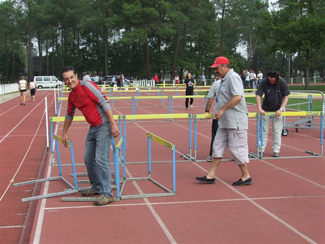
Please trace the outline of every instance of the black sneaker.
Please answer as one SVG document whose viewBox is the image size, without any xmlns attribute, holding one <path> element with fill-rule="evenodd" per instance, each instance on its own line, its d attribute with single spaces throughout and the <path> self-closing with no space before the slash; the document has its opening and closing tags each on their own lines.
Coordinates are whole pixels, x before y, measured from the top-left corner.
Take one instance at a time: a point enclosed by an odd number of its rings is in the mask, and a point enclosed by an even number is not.
<svg viewBox="0 0 325 244">
<path fill-rule="evenodd" d="M 275 152 L 273 152 L 273 157 L 279 157 L 279 153 Z"/>
<path fill-rule="evenodd" d="M 240 178 L 238 181 L 232 183 L 234 184 L 231 185 L 235 186 L 239 186 L 250 185 L 252 184 L 252 179 L 251 177 L 249 178 L 248 179 L 244 181 Z"/>
<path fill-rule="evenodd" d="M 196 177 L 195 179 L 198 181 L 202 183 L 209 184 L 215 184 L 215 178 L 211 179 L 209 179 L 205 176 L 201 177 Z"/>
</svg>

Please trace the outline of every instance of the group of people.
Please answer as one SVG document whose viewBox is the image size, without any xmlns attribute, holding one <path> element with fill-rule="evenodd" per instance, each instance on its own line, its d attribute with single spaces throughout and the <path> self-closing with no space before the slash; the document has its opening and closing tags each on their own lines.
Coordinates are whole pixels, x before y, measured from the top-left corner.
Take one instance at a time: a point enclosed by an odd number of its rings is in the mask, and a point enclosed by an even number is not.
<svg viewBox="0 0 325 244">
<path fill-rule="evenodd" d="M 263 73 L 260 69 L 257 75 L 256 74 L 253 69 L 245 69 L 242 74 L 242 80 L 244 88 L 245 89 L 257 89 L 259 85 L 263 78 Z"/>
<path fill-rule="evenodd" d="M 26 92 L 28 89 L 29 87 L 30 91 L 31 97 L 32 102 L 35 102 L 35 97 L 37 86 L 36 82 L 33 80 L 32 79 L 28 85 L 27 81 L 26 81 L 24 76 L 22 76 L 19 81 L 18 84 L 19 85 L 20 97 L 21 102 L 20 105 L 26 105 Z"/>
<path fill-rule="evenodd" d="M 253 182 L 248 170 L 249 156 L 247 137 L 248 123 L 248 113 L 245 101 L 245 95 L 240 76 L 231 69 L 229 60 L 224 57 L 218 57 L 210 68 L 214 68 L 219 79 L 213 83 L 207 96 L 208 100 L 206 107 L 205 112 L 209 113 L 214 97 L 216 101 L 212 125 L 212 136 L 210 150 L 210 154 L 206 160 L 212 162 L 209 173 L 202 177 L 195 177 L 198 182 L 209 184 L 214 184 L 217 170 L 227 146 L 228 147 L 241 171 L 241 176 L 239 180 L 233 182 L 232 186 L 240 186 L 249 185 Z M 269 71 L 266 78 L 261 80 L 256 93 L 256 103 L 258 112 L 263 115 L 267 112 L 275 112 L 274 116 L 263 116 L 264 123 L 263 136 L 263 142 L 260 146 L 260 151 L 263 155 L 267 144 L 270 119 L 273 123 L 273 141 L 272 148 L 274 157 L 279 157 L 281 145 L 281 135 L 283 127 L 281 114 L 285 109 L 290 92 L 287 84 L 279 75 L 278 71 Z M 263 103 L 261 103 L 261 97 L 264 95 Z"/>
<path fill-rule="evenodd" d="M 85 197 L 96 195 L 101 195 L 93 204 L 98 205 L 105 205 L 114 201 L 111 184 L 111 174 L 109 163 L 110 148 L 112 137 L 116 138 L 121 134 L 114 120 L 112 111 L 107 99 L 102 93 L 96 84 L 87 79 L 79 80 L 78 75 L 73 67 L 65 66 L 61 73 L 64 82 L 71 90 L 68 99 L 68 107 L 62 133 L 62 141 L 65 146 L 68 139 L 68 131 L 72 123 L 76 107 L 82 112 L 90 126 L 86 140 L 84 159 L 91 185 L 90 189 L 81 193 Z M 242 81 L 239 75 L 231 69 L 229 60 L 225 57 L 217 57 L 211 67 L 215 70 L 218 78 L 212 85 L 207 96 L 208 101 L 204 112 L 209 113 L 214 100 L 216 101 L 213 114 L 212 134 L 209 159 L 211 166 L 208 174 L 201 177 L 196 177 L 197 181 L 207 184 L 214 184 L 217 170 L 228 146 L 241 172 L 241 177 L 231 185 L 238 186 L 250 185 L 253 181 L 248 169 L 249 157 L 247 133 L 248 129 L 248 113 Z M 261 82 L 256 93 L 256 100 L 258 112 L 265 115 L 265 112 L 276 112 L 274 116 L 264 116 L 264 137 L 262 153 L 267 145 L 268 120 L 273 119 L 273 129 L 275 136 L 273 140 L 273 151 L 275 157 L 279 156 L 281 141 L 282 122 L 280 117 L 286 105 L 290 93 L 286 82 L 279 77 L 279 73 L 271 70 Z M 193 95 L 195 83 L 190 73 L 188 73 L 184 82 L 186 89 L 186 95 Z M 184 103 L 188 109 L 188 97 Z M 193 98 L 190 98 L 190 107 L 193 103 Z M 260 102 L 264 93 L 263 103 Z"/>
</svg>

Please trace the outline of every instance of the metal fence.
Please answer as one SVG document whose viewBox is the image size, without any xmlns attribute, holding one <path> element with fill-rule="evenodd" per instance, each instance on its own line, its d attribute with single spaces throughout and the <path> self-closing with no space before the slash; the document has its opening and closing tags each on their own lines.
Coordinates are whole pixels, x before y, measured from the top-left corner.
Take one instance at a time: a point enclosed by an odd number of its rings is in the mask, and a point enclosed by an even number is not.
<svg viewBox="0 0 325 244">
<path fill-rule="evenodd" d="M 16 83 L 12 83 L 14 84 L 1 84 L 0 87 L 0 95 L 6 94 L 19 91 L 19 85 Z"/>
</svg>

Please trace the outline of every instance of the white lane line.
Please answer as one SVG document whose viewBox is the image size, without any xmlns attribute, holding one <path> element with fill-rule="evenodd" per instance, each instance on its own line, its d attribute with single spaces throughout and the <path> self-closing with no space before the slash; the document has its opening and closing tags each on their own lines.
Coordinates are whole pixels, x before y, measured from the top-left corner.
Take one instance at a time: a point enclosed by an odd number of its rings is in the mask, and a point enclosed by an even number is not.
<svg viewBox="0 0 325 244">
<path fill-rule="evenodd" d="M 275 165 L 266 161 L 262 159 L 260 159 L 261 162 L 277 169 L 285 172 L 296 177 L 306 181 L 312 184 L 325 189 L 325 186 L 317 183 L 304 177 L 290 171 Z"/>
<path fill-rule="evenodd" d="M 177 243 L 173 236 L 170 232 L 167 227 L 162 220 L 159 215 L 155 210 L 154 208 L 148 199 L 149 198 L 143 198 L 143 199 L 145 202 L 145 204 L 149 209 L 152 214 L 163 231 L 171 243 Z M 140 194 L 144 194 L 140 187 L 136 182 L 137 181 L 132 181 L 133 184 L 137 190 Z M 132 174 L 130 173 L 128 169 L 126 169 L 128 175 L 132 178 L 133 178 Z"/>
<path fill-rule="evenodd" d="M 204 200 L 186 201 L 164 202 L 155 202 L 150 204 L 153 205 L 167 205 L 186 204 L 200 204 L 205 203 L 226 202 L 233 202 L 248 201 L 247 199 L 241 198 L 231 198 L 229 199 L 216 199 Z M 312 195 L 310 196 L 294 196 L 272 197 L 259 197 L 251 198 L 252 200 L 257 201 L 261 201 L 266 200 L 264 201 L 277 200 L 285 200 L 309 198 L 325 198 L 325 195 Z M 75 206 L 63 207 L 49 207 L 44 209 L 47 210 L 60 210 L 79 209 L 85 209 L 95 207 L 97 206 L 77 206 L 73 205 Z M 144 206 L 147 204 L 145 203 L 129 203 L 115 202 L 118 204 L 114 204 L 105 206 L 106 207 L 116 207 L 135 206 Z"/>
<path fill-rule="evenodd" d="M 40 101 L 42 102 L 40 102 L 27 114 L 15 127 L 10 131 L 0 140 L 0 144 L 16 129 L 20 124 L 24 122 L 24 120 L 37 108 L 40 104 L 44 104 L 42 103 L 45 98 L 44 98 Z"/>
<path fill-rule="evenodd" d="M 224 181 L 217 177 L 215 177 L 217 180 L 245 199 L 251 203 L 266 214 L 273 218 L 273 219 L 277 221 L 283 225 L 302 238 L 310 243 L 317 244 L 317 242 L 313 240 L 304 234 L 299 231 L 291 225 L 286 222 L 268 210 L 257 203 L 251 198 L 250 198 L 230 185 Z M 195 165 L 199 168 L 207 173 L 210 172 L 193 161 L 192 163 Z"/>
<path fill-rule="evenodd" d="M 17 228 L 21 228 L 24 226 L 22 225 L 16 225 L 12 226 L 0 226 L 0 229 L 6 229 Z"/>
<path fill-rule="evenodd" d="M 16 105 L 4 112 L 0 114 L 0 116 L 1 116 L 14 109 L 19 106 L 21 105 L 18 105 L 20 104 Z"/>
<path fill-rule="evenodd" d="M 36 244 L 40 243 L 41 234 L 42 230 L 44 217 L 45 213 L 45 208 L 47 199 L 45 198 L 41 200 L 41 204 L 37 220 L 37 223 L 34 238 L 33 243 Z M 47 173 L 46 178 L 48 178 L 51 176 L 51 172 L 52 168 L 51 164 L 53 157 L 53 153 L 50 157 L 48 164 L 48 169 Z M 43 192 L 43 195 L 46 195 L 48 192 L 50 181 L 46 181 L 45 184 Z M 57 123 L 53 132 L 55 135 L 57 132 L 59 124 Z M 58 114 L 60 114 L 61 108 L 60 109 L 58 112 Z M 54 97 L 53 100 L 54 102 Z"/>
<path fill-rule="evenodd" d="M 0 199 L 0 203 L 1 202 L 8 191 L 10 187 L 15 180 L 15 178 L 19 172 L 21 168 L 24 163 L 27 156 L 28 155 L 31 148 L 38 132 L 42 123 L 43 119 L 45 115 L 45 111 L 44 111 L 39 123 L 39 124 L 33 137 L 25 154 L 17 169 L 12 178 L 9 182 L 9 183 L 6 189 L 2 195 Z"/>
</svg>

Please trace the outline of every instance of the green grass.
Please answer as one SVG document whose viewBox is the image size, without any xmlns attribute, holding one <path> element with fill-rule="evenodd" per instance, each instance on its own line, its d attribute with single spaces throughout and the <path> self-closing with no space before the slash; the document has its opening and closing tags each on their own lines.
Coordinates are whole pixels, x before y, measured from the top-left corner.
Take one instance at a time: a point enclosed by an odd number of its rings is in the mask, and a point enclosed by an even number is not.
<svg viewBox="0 0 325 244">
<path fill-rule="evenodd" d="M 289 109 L 303 111 L 308 111 L 308 100 L 303 98 L 290 98 L 289 96 L 289 100 L 287 105 L 286 108 Z M 323 107 L 322 101 L 313 99 L 311 106 L 311 111 L 322 111 Z M 255 104 L 256 104 L 255 98 L 246 98 L 246 103 Z"/>
<path fill-rule="evenodd" d="M 325 93 L 325 85 L 319 85 L 315 86 L 309 86 L 309 90 L 315 90 L 320 91 L 324 93 Z M 289 86 L 290 91 L 301 90 L 305 90 L 304 87 L 305 86 L 296 86 L 292 85 L 294 86 Z"/>
</svg>

